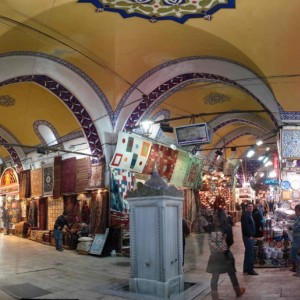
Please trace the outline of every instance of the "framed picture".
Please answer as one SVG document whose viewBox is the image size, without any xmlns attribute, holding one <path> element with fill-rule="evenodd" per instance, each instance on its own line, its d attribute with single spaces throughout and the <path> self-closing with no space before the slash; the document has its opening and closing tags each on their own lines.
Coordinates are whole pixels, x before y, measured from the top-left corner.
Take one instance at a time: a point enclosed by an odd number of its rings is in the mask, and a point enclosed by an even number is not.
<svg viewBox="0 0 300 300">
<path fill-rule="evenodd" d="M 109 228 L 106 228 L 106 230 L 104 234 L 96 234 L 93 241 L 92 245 L 89 251 L 89 254 L 100 255 L 101 255 L 107 238 L 109 232 Z"/>
</svg>

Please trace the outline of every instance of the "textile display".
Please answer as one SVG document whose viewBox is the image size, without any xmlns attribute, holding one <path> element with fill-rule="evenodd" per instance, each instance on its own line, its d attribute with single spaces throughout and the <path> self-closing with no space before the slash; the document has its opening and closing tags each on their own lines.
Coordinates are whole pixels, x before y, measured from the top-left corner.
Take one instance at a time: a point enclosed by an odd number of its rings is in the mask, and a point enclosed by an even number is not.
<svg viewBox="0 0 300 300">
<path fill-rule="evenodd" d="M 112 180 L 114 180 L 117 182 L 120 194 L 123 200 L 128 198 L 128 191 L 132 191 L 134 189 L 135 181 L 135 176 L 133 172 L 119 169 L 112 169 L 112 175 L 113 173 Z"/>
<path fill-rule="evenodd" d="M 135 171 L 135 172 L 142 173 L 147 161 L 151 149 L 152 143 L 139 137 L 135 135 L 123 132 L 119 132 L 117 145 L 116 150 L 112 159 L 110 163 L 110 168 L 119 168 L 119 169 Z"/>
<path fill-rule="evenodd" d="M 53 195 L 54 199 L 58 199 L 60 197 L 61 193 L 61 168 L 62 158 L 61 156 L 57 156 L 55 157 L 54 158 L 54 182 Z"/>
<path fill-rule="evenodd" d="M 42 170 L 40 167 L 39 169 L 31 170 L 30 174 L 31 180 L 31 196 L 32 198 L 37 197 L 41 197 L 43 193 L 42 186 Z"/>
<path fill-rule="evenodd" d="M 76 164 L 76 183 L 75 192 L 78 193 L 84 192 L 88 186 L 89 180 L 90 168 L 90 159 L 88 158 L 80 158 L 82 159 L 77 159 Z"/>
<path fill-rule="evenodd" d="M 38 211 L 39 217 L 39 227 L 41 230 L 45 230 L 47 227 L 47 207 L 46 198 L 43 198 L 39 199 Z"/>
<path fill-rule="evenodd" d="M 66 210 L 68 213 L 67 217 L 68 223 L 75 223 L 74 212 L 77 201 L 76 197 L 75 195 L 71 195 L 69 196 L 64 196 L 64 209 L 62 210 Z M 62 214 L 62 213 L 63 212 L 59 213 Z"/>
<path fill-rule="evenodd" d="M 112 173 L 111 171 L 110 189 L 110 193 L 111 203 L 110 202 L 111 208 L 121 212 L 125 209 L 126 204 L 125 204 L 121 195 L 120 189 L 117 180 L 115 180 L 113 171 Z"/>
<path fill-rule="evenodd" d="M 94 192 L 92 193 L 91 204 L 91 215 L 90 228 L 90 232 L 91 234 L 104 233 L 107 227 L 108 205 L 108 195 L 107 191 L 102 191 L 100 192 Z"/>
<path fill-rule="evenodd" d="M 42 167 L 43 173 L 43 196 L 51 196 L 53 195 L 54 181 L 54 165 L 52 164 L 47 164 Z"/>
<path fill-rule="evenodd" d="M 300 130 L 298 129 L 281 129 L 281 136 L 280 134 L 281 142 L 281 157 L 284 159 L 300 159 Z"/>
<path fill-rule="evenodd" d="M 88 186 L 89 189 L 93 189 L 100 188 L 104 187 L 104 175 L 105 165 L 103 164 L 92 164 L 90 167 L 89 181 Z"/>
<path fill-rule="evenodd" d="M 200 159 L 194 158 L 190 158 L 188 168 L 187 168 L 183 184 L 184 187 L 187 187 L 192 189 L 196 189 L 200 187 L 202 178 L 202 162 Z"/>
<path fill-rule="evenodd" d="M 31 200 L 29 205 L 28 218 L 28 222 L 30 223 L 32 227 L 37 227 L 37 201 L 35 200 Z"/>
<path fill-rule="evenodd" d="M 189 166 L 189 162 L 190 158 L 188 154 L 180 151 L 177 156 L 176 164 L 170 181 L 170 184 L 172 184 L 179 187 L 183 187 L 184 185 L 186 174 L 186 170 L 188 170 Z"/>
<path fill-rule="evenodd" d="M 143 171 L 144 174 L 151 174 L 155 166 L 155 164 L 157 165 L 157 169 L 160 176 L 166 178 L 169 182 L 173 173 L 177 158 L 178 152 L 177 150 L 174 150 L 168 147 L 158 144 L 153 144 L 151 148 L 151 151 Z"/>
<path fill-rule="evenodd" d="M 23 170 L 25 171 L 21 171 L 19 175 L 20 176 L 19 185 L 19 195 L 20 199 L 22 199 L 29 198 L 30 196 L 31 191 L 30 182 L 30 170 Z"/>
<path fill-rule="evenodd" d="M 68 194 L 73 193 L 75 192 L 76 182 L 76 158 L 74 157 L 73 157 L 63 160 L 62 159 L 61 168 L 61 194 Z"/>
<path fill-rule="evenodd" d="M 48 210 L 48 229 L 52 229 L 54 228 L 54 224 L 56 220 L 57 217 L 62 214 L 64 208 L 64 204 L 62 199 L 56 199 L 48 198 L 48 204 L 47 202 Z"/>
</svg>

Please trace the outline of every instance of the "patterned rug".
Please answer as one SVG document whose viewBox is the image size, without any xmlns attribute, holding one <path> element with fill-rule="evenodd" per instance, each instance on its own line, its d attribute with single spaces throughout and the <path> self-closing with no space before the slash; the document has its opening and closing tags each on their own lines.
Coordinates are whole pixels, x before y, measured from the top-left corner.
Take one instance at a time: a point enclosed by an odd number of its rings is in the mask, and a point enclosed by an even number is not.
<svg viewBox="0 0 300 300">
<path fill-rule="evenodd" d="M 43 192 L 42 189 L 42 170 L 40 167 L 39 169 L 31 170 L 30 174 L 31 178 L 31 196 L 32 198 L 37 197 L 41 197 Z"/>
<path fill-rule="evenodd" d="M 76 159 L 77 158 L 74 157 L 63 160 L 62 161 L 61 189 L 61 194 L 68 194 L 73 193 L 75 192 L 76 182 Z"/>
<path fill-rule="evenodd" d="M 51 196 L 53 195 L 54 181 L 54 165 L 52 164 L 46 164 L 48 165 L 44 165 L 42 169 L 43 169 L 43 196 Z"/>
<path fill-rule="evenodd" d="M 85 192 L 86 188 L 88 187 L 89 175 L 91 166 L 90 163 L 90 159 L 88 158 L 81 158 L 83 159 L 78 159 L 76 162 L 76 184 L 75 191 L 76 193 L 80 193 Z"/>
<path fill-rule="evenodd" d="M 62 158 L 61 156 L 57 156 L 55 157 L 54 158 L 54 182 L 53 195 L 54 199 L 58 199 L 60 197 L 61 193 L 61 166 Z"/>
<path fill-rule="evenodd" d="M 31 189 L 30 186 L 30 170 L 23 170 L 25 171 L 21 171 L 19 177 L 20 175 L 20 199 L 22 199 L 29 198 L 30 196 Z"/>
</svg>

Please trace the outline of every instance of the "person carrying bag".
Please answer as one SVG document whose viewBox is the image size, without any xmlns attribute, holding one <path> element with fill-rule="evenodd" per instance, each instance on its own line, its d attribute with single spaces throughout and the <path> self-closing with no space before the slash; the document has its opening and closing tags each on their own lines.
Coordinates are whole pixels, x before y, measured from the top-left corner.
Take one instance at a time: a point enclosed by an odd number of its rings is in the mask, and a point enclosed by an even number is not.
<svg viewBox="0 0 300 300">
<path fill-rule="evenodd" d="M 211 283 L 211 294 L 213 300 L 222 300 L 219 299 L 217 287 L 220 274 L 227 273 L 230 278 L 232 284 L 235 291 L 237 297 L 241 297 L 245 292 L 245 288 L 239 286 L 239 283 L 236 275 L 235 260 L 233 255 L 230 250 L 230 246 L 234 243 L 233 239 L 232 228 L 229 224 L 225 213 L 222 208 L 218 208 L 214 215 L 214 220 L 211 232 L 209 234 L 209 244 L 211 253 L 209 259 L 207 267 L 207 272 L 212 274 Z"/>
</svg>

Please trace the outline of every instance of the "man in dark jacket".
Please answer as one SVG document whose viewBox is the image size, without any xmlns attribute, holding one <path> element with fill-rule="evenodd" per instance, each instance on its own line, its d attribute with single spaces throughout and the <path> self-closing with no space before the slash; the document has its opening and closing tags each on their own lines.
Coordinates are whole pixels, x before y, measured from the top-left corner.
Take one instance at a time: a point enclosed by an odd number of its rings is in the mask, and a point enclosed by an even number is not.
<svg viewBox="0 0 300 300">
<path fill-rule="evenodd" d="M 241 221 L 242 232 L 243 240 L 245 248 L 244 259 L 243 268 L 243 272 L 249 275 L 258 275 L 258 273 L 254 271 L 254 238 L 256 233 L 255 224 L 252 215 L 253 209 L 253 205 L 250 201 L 246 205 L 245 212 L 242 214 Z"/>
<path fill-rule="evenodd" d="M 58 251 L 62 251 L 64 250 L 63 245 L 63 233 L 62 231 L 65 225 L 67 226 L 68 230 L 70 229 L 67 220 L 67 215 L 68 215 L 67 211 L 64 211 L 62 215 L 57 218 L 54 227 L 54 235 L 56 247 L 57 252 Z"/>
</svg>

